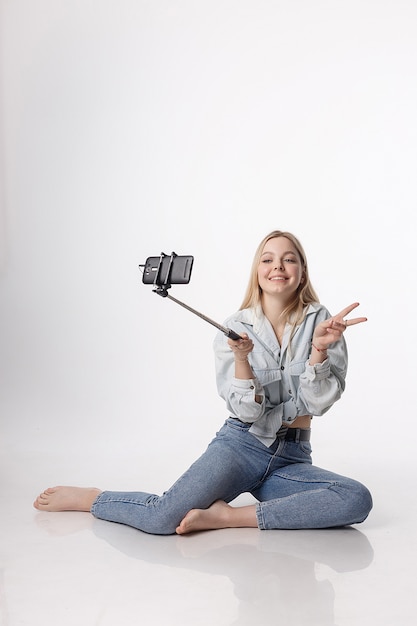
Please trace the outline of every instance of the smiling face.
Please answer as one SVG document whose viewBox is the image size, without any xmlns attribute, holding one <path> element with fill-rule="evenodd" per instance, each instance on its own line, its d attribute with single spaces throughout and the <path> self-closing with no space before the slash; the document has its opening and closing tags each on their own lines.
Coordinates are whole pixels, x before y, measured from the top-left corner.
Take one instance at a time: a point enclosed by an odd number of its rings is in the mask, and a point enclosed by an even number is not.
<svg viewBox="0 0 417 626">
<path fill-rule="evenodd" d="M 278 297 L 285 302 L 289 302 L 296 292 L 300 284 L 304 279 L 304 270 L 301 258 L 294 244 L 287 237 L 279 236 L 268 240 L 264 246 L 260 259 L 258 270 L 258 281 L 264 297 L 268 295 Z"/>
</svg>

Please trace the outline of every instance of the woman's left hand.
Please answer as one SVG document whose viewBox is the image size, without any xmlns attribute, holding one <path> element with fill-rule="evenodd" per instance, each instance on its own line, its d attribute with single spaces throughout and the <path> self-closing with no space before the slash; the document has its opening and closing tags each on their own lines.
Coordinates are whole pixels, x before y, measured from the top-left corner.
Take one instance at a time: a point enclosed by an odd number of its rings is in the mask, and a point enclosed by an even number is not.
<svg viewBox="0 0 417 626">
<path fill-rule="evenodd" d="M 359 306 L 359 303 L 354 303 L 343 309 L 339 314 L 338 314 L 318 324 L 314 331 L 313 339 L 313 343 L 316 348 L 321 351 L 326 351 L 329 345 L 339 340 L 348 326 L 350 326 L 367 321 L 367 317 L 360 317 L 348 320 L 343 319 L 354 309 Z"/>
</svg>

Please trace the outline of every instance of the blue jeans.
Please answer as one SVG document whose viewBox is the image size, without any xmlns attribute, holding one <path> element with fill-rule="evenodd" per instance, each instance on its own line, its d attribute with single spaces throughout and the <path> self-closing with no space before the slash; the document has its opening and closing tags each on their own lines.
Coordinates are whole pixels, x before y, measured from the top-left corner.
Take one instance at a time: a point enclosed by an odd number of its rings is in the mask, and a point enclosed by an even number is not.
<svg viewBox="0 0 417 626">
<path fill-rule="evenodd" d="M 102 492 L 91 506 L 91 513 L 97 518 L 129 525 L 148 533 L 164 535 L 172 534 L 188 511 L 194 508 L 205 509 L 218 499 L 230 502 L 243 493 L 251 493 L 258 501 L 255 505 L 259 529 L 301 529 L 324 528 L 348 525 L 361 522 L 367 517 L 372 507 L 372 498 L 367 488 L 356 481 L 313 466 L 311 460 L 311 447 L 309 442 L 278 439 L 269 449 L 248 432 L 250 425 L 229 417 L 201 457 L 175 482 L 171 488 L 160 496 L 143 492 Z"/>
</svg>

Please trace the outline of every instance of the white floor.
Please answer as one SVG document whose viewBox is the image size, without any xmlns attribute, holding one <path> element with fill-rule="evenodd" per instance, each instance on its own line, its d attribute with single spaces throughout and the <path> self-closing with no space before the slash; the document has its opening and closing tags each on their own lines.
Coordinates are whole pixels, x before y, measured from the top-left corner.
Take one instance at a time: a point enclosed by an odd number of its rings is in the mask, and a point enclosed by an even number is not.
<svg viewBox="0 0 417 626">
<path fill-rule="evenodd" d="M 2 440 L 2 510 L 0 526 L 2 553 L 0 572 L 0 622 L 2 626 L 103 626 L 149 624 L 192 626 L 270 625 L 297 626 L 309 625 L 328 626 L 407 626 L 415 623 L 417 512 L 413 471 L 405 472 L 409 484 L 396 485 L 392 476 L 381 467 L 373 467 L 371 472 L 361 471 L 361 478 L 372 486 L 376 506 L 367 521 L 356 528 L 316 531 L 261 531 L 249 529 L 213 531 L 186 536 L 150 536 L 130 528 L 93 519 L 88 513 L 41 513 L 32 508 L 33 497 L 45 486 L 45 476 L 69 462 L 56 453 L 34 452 L 23 433 L 9 436 Z M 76 478 L 87 471 L 85 466 L 80 468 Z M 117 471 L 117 463 L 107 471 Z"/>
</svg>

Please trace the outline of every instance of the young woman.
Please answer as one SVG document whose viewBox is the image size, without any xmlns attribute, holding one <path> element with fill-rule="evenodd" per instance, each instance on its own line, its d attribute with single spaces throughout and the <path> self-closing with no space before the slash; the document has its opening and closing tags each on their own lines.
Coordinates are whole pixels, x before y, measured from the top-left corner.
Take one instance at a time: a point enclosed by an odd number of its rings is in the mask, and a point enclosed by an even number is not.
<svg viewBox="0 0 417 626">
<path fill-rule="evenodd" d="M 218 391 L 226 403 L 229 416 L 204 453 L 171 488 L 160 496 L 144 492 L 115 492 L 75 487 L 56 487 L 47 489 L 33 502 L 36 509 L 44 511 L 88 510 L 97 518 L 129 525 L 151 534 L 183 534 L 200 530 L 233 527 L 256 527 L 260 529 L 304 529 L 335 527 L 363 522 L 372 508 L 372 498 L 367 488 L 358 482 L 312 465 L 310 439 L 312 416 L 322 416 L 340 398 L 345 386 L 347 351 L 343 334 L 346 328 L 367 321 L 364 317 L 343 319 L 359 305 L 355 302 L 333 317 L 320 303 L 310 281 L 306 257 L 298 239 L 289 232 L 273 231 L 262 240 L 256 252 L 246 295 L 240 309 L 224 323 L 243 337 L 235 342 L 219 332 L 214 342 Z M 229 504 L 241 493 L 251 493 L 258 501 L 254 504 L 238 507 Z"/>
</svg>

